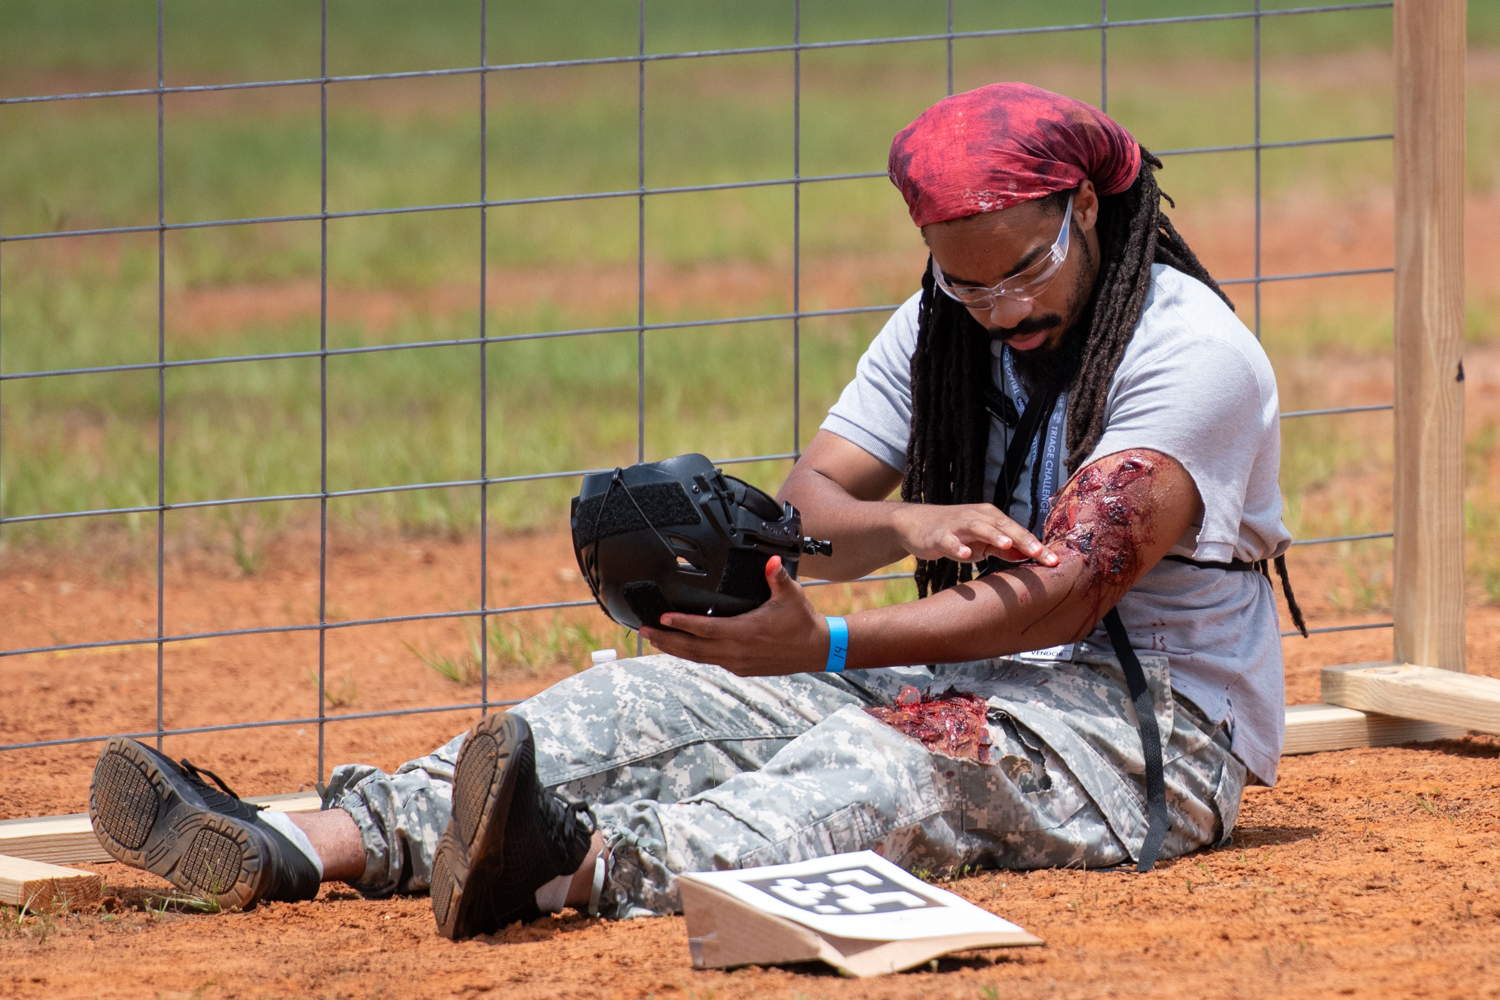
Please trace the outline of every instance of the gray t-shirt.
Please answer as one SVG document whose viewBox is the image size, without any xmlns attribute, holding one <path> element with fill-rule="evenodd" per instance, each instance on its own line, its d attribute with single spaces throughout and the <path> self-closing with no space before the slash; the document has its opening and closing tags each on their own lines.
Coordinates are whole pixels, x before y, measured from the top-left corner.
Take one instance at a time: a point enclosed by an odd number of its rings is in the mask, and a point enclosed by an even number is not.
<svg viewBox="0 0 1500 1000">
<path fill-rule="evenodd" d="M 1105 431 L 1088 461 L 1131 448 L 1153 449 L 1176 459 L 1193 478 L 1204 504 L 1203 519 L 1179 539 L 1170 552 L 1203 561 L 1260 560 L 1284 553 L 1291 539 L 1281 520 L 1279 406 L 1274 374 L 1258 340 L 1208 287 L 1177 270 L 1157 264 L 1140 321 L 1109 387 Z M 1135 648 L 1166 653 L 1171 663 L 1173 689 L 1199 706 L 1213 722 L 1230 720 L 1233 751 L 1255 778 L 1269 785 L 1275 781 L 1284 732 L 1283 669 L 1275 601 L 1268 581 L 1260 573 L 1202 568 L 1165 559 L 1142 577 L 1117 607 Z M 821 426 L 898 470 L 904 470 L 911 415 L 910 360 L 917 338 L 918 294 L 899 308 L 865 352 L 855 374 Z M 991 495 L 1005 447 L 1005 434 L 990 433 L 985 496 Z M 1025 524 L 1030 504 L 1023 484 L 1011 515 Z M 1086 640 L 1091 647 L 1111 649 L 1102 627 Z M 994 377 L 1001 386 L 1000 345 L 996 345 Z M 1029 467 L 1019 482 L 1029 483 Z"/>
</svg>

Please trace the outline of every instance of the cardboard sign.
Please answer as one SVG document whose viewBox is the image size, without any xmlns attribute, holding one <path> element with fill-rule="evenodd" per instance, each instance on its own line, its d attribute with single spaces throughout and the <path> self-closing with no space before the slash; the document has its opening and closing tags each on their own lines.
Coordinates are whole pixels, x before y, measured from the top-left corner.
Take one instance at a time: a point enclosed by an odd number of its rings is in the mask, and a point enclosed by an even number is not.
<svg viewBox="0 0 1500 1000">
<path fill-rule="evenodd" d="M 869 850 L 784 865 L 681 875 L 679 882 L 693 963 L 699 968 L 821 960 L 849 974 L 862 977 L 902 970 L 949 952 L 982 948 L 1042 944 L 1041 940 L 1009 922 L 953 894 L 931 886 Z"/>
</svg>

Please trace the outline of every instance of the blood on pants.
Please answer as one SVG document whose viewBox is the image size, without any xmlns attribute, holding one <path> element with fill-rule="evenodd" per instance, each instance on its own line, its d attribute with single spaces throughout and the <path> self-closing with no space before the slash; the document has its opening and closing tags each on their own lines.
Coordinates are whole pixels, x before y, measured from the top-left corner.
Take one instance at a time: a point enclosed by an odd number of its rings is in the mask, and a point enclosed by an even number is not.
<svg viewBox="0 0 1500 1000">
<path fill-rule="evenodd" d="M 973 760 L 979 763 L 989 763 L 990 740 L 986 720 L 987 704 L 976 695 L 950 688 L 935 698 L 924 699 L 921 692 L 913 685 L 906 685 L 900 691 L 893 706 L 865 708 L 866 712 L 900 732 L 919 741 L 930 751 L 956 758 Z"/>
</svg>

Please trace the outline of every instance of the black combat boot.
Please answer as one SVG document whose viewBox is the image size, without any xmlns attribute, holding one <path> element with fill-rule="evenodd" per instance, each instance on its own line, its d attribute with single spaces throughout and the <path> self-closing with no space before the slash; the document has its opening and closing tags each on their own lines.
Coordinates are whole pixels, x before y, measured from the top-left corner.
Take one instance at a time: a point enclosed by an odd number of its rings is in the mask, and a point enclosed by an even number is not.
<svg viewBox="0 0 1500 1000">
<path fill-rule="evenodd" d="M 593 832 L 583 818 L 588 807 L 566 801 L 541 787 L 536 776 L 534 742 L 528 723 L 516 714 L 503 714 L 484 717 L 467 736 L 456 763 L 450 823 L 440 843 L 433 867 L 431 894 L 434 915 L 440 934 L 454 940 L 494 931 L 514 921 L 534 919 L 541 915 L 535 903 L 535 890 L 556 877 L 576 872 L 588 853 Z"/>
<path fill-rule="evenodd" d="M 247 908 L 259 900 L 306 900 L 317 895 L 320 880 L 317 868 L 297 846 L 258 817 L 262 807 L 240 800 L 218 776 L 184 761 L 175 762 L 155 750 L 130 738 L 116 737 L 107 742 L 97 762 L 91 782 L 89 816 L 97 838 L 109 854 L 121 863 L 165 877 L 181 890 L 225 908 Z M 217 789 L 202 779 L 212 777 Z"/>
</svg>

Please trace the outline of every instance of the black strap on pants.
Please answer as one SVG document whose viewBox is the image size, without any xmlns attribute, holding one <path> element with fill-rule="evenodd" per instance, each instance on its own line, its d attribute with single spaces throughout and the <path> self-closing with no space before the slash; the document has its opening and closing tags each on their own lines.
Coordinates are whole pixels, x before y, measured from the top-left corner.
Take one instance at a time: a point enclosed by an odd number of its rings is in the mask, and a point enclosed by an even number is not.
<svg viewBox="0 0 1500 1000">
<path fill-rule="evenodd" d="M 1112 608 L 1102 619 L 1123 670 L 1129 694 L 1136 717 L 1143 755 L 1147 813 L 1147 830 L 1137 858 L 1137 872 L 1148 872 L 1154 867 L 1169 828 L 1165 797 L 1164 767 L 1160 733 L 1154 711 L 1154 702 L 1142 668 L 1128 637 L 1117 609 Z"/>
<path fill-rule="evenodd" d="M 1137 857 L 1137 872 L 1147 872 L 1155 866 L 1169 826 L 1165 797 L 1164 769 L 1160 733 L 1154 710 L 1154 702 L 1141 665 L 1130 643 L 1117 610 L 1111 609 L 1104 617 L 1103 622 L 1122 668 L 1137 720 L 1144 762 L 1148 822 L 1146 835 Z M 1014 414 L 1013 403 L 1006 412 L 999 400 L 988 406 L 992 413 L 1006 423 L 1019 423 L 1005 453 L 995 491 L 995 507 L 1009 514 L 1026 456 L 1046 419 L 1056 406 L 1056 392 L 1041 396 L 1033 396 L 1018 421 L 1005 418 Z M 981 573 L 988 573 L 1014 564 L 992 557 L 981 568 Z M 1037 511 L 1037 496 L 1031 498 L 1033 514 Z"/>
</svg>

